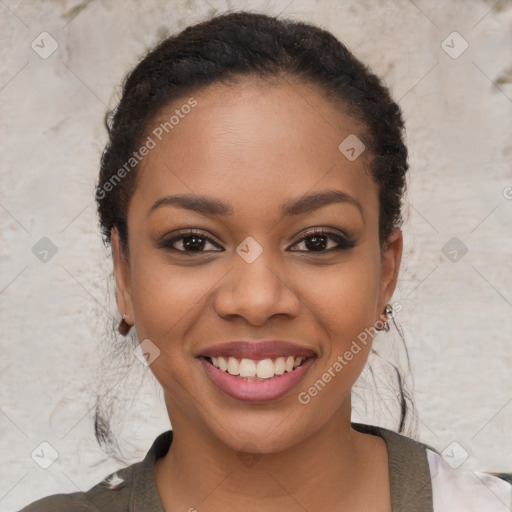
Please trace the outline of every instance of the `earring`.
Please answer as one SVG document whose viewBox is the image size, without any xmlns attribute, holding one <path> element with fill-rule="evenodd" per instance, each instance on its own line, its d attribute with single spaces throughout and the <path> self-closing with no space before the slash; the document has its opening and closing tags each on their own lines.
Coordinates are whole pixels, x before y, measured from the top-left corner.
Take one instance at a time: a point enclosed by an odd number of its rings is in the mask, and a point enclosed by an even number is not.
<svg viewBox="0 0 512 512">
<path fill-rule="evenodd" d="M 385 311 L 384 314 L 386 318 L 386 320 L 384 320 L 383 326 L 380 328 L 376 328 L 377 331 L 380 331 L 389 332 L 390 328 L 389 321 L 389 319 L 393 318 L 394 314 L 393 307 L 392 305 L 388 303 L 385 307 Z"/>
<path fill-rule="evenodd" d="M 131 325 L 127 323 L 125 319 L 129 317 L 126 313 L 122 315 L 122 319 L 118 327 L 118 331 L 121 335 L 126 336 L 131 328 Z"/>
</svg>

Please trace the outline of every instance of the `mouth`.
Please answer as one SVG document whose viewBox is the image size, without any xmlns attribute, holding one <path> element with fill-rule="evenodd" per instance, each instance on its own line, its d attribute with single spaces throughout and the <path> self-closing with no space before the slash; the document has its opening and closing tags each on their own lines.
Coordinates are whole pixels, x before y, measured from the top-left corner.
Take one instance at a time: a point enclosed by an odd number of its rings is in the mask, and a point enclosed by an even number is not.
<svg viewBox="0 0 512 512">
<path fill-rule="evenodd" d="M 315 360 L 317 356 L 282 356 L 257 360 L 253 359 L 230 356 L 198 356 L 209 379 L 215 386 L 229 396 L 238 400 L 250 402 L 262 402 L 276 400 L 290 393 L 304 378 L 307 372 Z"/>
</svg>

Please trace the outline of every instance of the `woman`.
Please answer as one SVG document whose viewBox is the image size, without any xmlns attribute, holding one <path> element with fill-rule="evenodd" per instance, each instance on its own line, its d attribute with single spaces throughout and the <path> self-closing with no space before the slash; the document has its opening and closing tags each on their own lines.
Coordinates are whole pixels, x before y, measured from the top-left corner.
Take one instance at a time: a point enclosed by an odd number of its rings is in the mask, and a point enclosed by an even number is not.
<svg viewBox="0 0 512 512">
<path fill-rule="evenodd" d="M 408 165 L 401 112 L 381 82 L 330 33 L 310 25 L 242 12 L 220 16 L 196 25 L 162 42 L 138 64 L 125 81 L 122 98 L 109 125 L 110 138 L 102 159 L 96 195 L 104 241 L 112 246 L 121 334 L 135 327 L 147 363 L 162 387 L 173 430 L 160 434 L 143 461 L 114 473 L 87 492 L 49 496 L 26 507 L 23 511 L 250 511 L 430 511 L 511 510 L 511 485 L 489 474 L 453 471 L 433 448 L 390 430 L 351 422 L 351 389 L 366 364 L 375 332 L 388 329 L 394 311 L 390 302 L 398 279 L 402 248 L 400 208 Z"/>
</svg>

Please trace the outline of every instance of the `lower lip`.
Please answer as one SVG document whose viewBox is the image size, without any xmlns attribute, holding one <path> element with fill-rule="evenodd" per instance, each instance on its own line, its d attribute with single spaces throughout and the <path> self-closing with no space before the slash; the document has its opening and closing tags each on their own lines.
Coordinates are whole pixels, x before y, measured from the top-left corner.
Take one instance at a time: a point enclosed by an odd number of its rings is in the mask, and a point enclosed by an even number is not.
<svg viewBox="0 0 512 512">
<path fill-rule="evenodd" d="M 239 400 L 254 402 L 259 401 L 267 401 L 274 400 L 283 396 L 295 387 L 304 377 L 309 368 L 313 364 L 315 357 L 308 358 L 302 365 L 293 370 L 263 381 L 248 381 L 232 375 L 217 368 L 203 357 L 200 360 L 209 378 L 223 391 L 228 395 Z"/>
</svg>

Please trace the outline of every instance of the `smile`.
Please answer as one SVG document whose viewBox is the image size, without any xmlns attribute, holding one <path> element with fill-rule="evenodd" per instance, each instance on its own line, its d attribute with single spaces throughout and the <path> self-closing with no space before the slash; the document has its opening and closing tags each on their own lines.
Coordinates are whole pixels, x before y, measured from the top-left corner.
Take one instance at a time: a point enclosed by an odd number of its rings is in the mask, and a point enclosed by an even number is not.
<svg viewBox="0 0 512 512">
<path fill-rule="evenodd" d="M 240 400 L 252 402 L 269 401 L 278 399 L 290 392 L 304 377 L 316 358 L 311 356 L 306 358 L 290 356 L 257 360 L 227 356 L 201 356 L 199 358 L 208 377 L 218 388 L 231 397 Z"/>
</svg>

